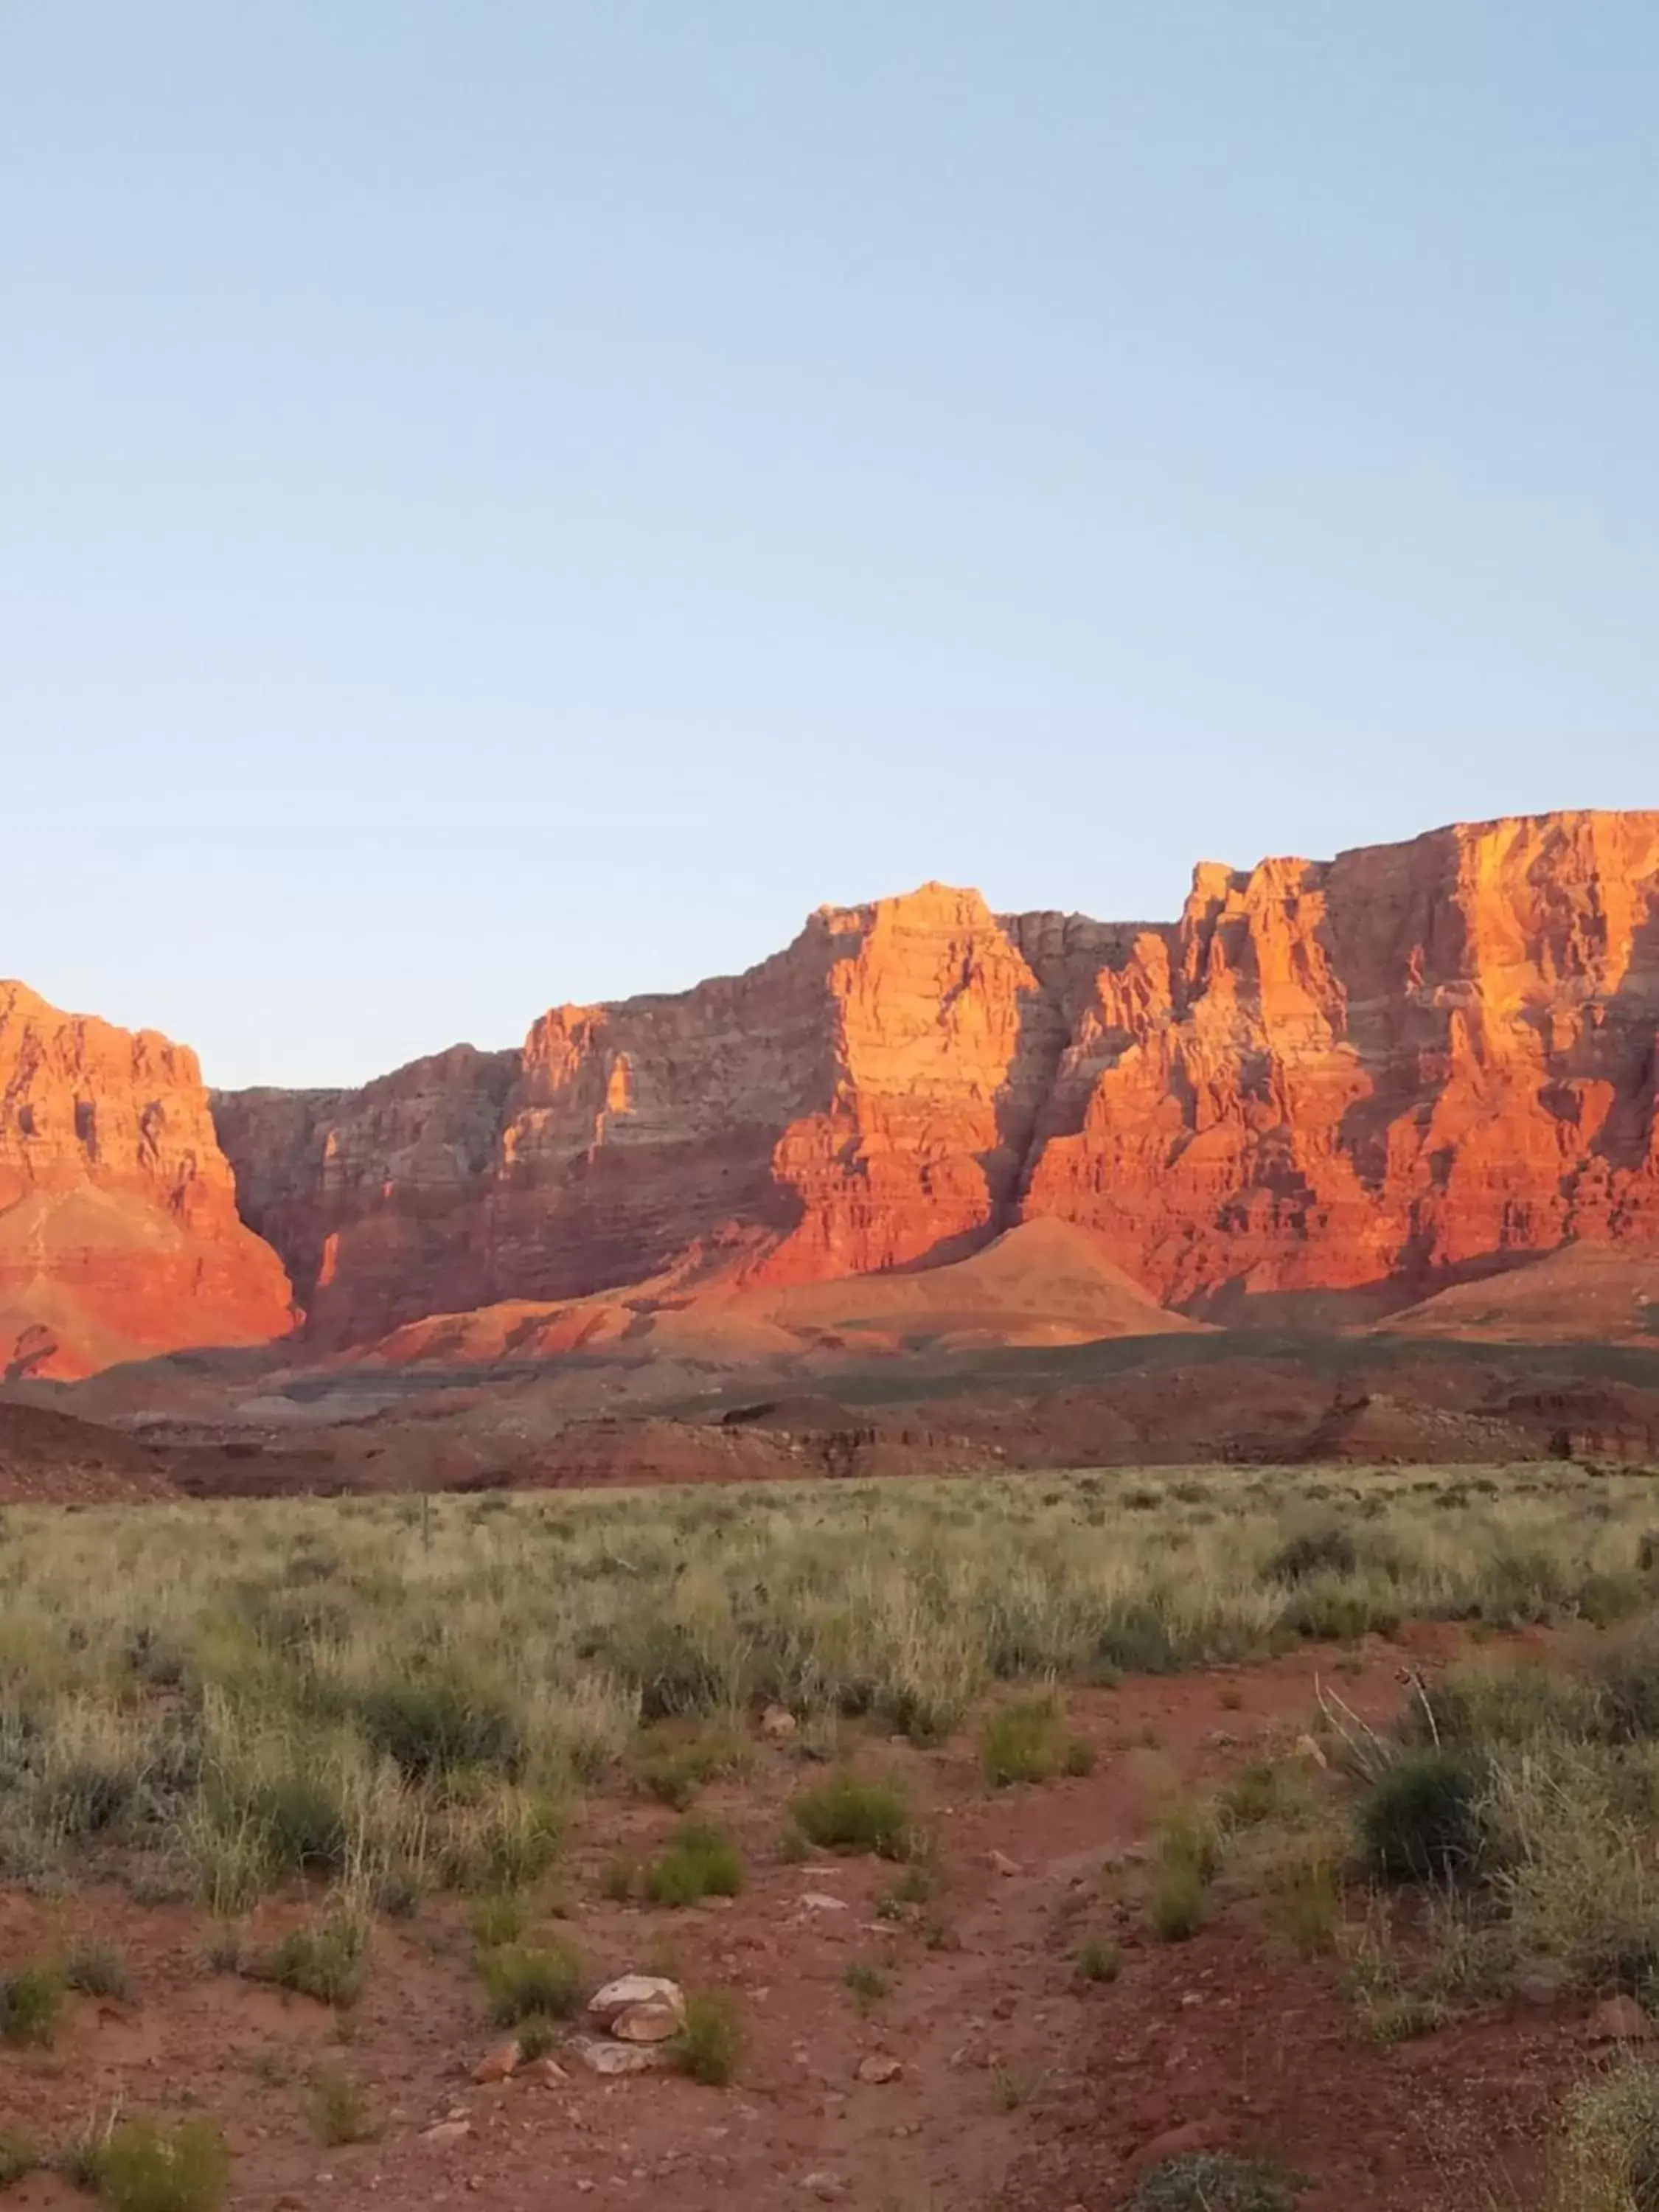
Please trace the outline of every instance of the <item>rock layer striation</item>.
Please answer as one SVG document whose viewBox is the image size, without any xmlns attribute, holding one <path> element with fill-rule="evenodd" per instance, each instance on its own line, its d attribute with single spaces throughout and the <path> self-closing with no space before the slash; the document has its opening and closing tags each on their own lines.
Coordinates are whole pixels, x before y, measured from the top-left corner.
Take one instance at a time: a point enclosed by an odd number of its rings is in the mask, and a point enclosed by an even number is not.
<svg viewBox="0 0 1659 2212">
<path fill-rule="evenodd" d="M 0 1379 L 80 1375 L 116 1361 L 193 1346 L 257 1343 L 285 1332 L 294 1316 L 289 1284 L 276 1254 L 240 1221 L 230 1169 L 218 1144 L 195 1054 L 152 1031 L 127 1032 L 95 1019 L 62 1013 L 17 982 L 0 981 Z"/>
<path fill-rule="evenodd" d="M 1048 913 L 996 917 L 976 893 L 941 887 L 813 916 L 792 945 L 753 969 L 679 994 L 550 1011 L 516 1053 L 457 1048 L 353 1091 L 222 1093 L 214 1111 L 249 1224 L 279 1250 L 323 1341 L 362 1341 L 422 1315 L 650 1283 L 653 1304 L 716 1278 L 784 1284 L 957 1260 L 1019 1220 L 1052 1215 L 1091 1230 L 1112 1261 L 1161 1301 L 1218 1316 L 1289 1298 L 1377 1311 L 1572 1240 L 1635 1249 L 1659 1245 L 1659 813 L 1567 813 L 1449 829 L 1322 862 L 1272 860 L 1245 873 L 1205 863 L 1176 924 L 1120 926 Z"/>
</svg>

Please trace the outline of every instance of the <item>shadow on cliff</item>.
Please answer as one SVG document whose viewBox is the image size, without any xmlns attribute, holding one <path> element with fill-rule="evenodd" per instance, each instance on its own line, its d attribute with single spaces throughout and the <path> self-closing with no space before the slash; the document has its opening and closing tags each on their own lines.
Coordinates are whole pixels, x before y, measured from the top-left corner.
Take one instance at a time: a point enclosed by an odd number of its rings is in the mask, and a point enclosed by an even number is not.
<svg viewBox="0 0 1659 2212">
<path fill-rule="evenodd" d="M 995 1146 L 970 1155 L 984 1178 L 988 1211 L 982 1225 L 939 1238 L 922 1253 L 888 1272 L 908 1274 L 928 1271 L 967 1259 L 1020 1220 L 1019 1204 L 1044 1127 L 1044 1114 L 1053 1094 L 1060 1060 L 1071 1040 L 1072 1021 L 1061 1002 L 1042 985 L 1018 994 L 1018 1017 L 1013 1048 L 992 1103 L 997 1136 Z"/>
<path fill-rule="evenodd" d="M 1589 1151 L 1615 1174 L 1640 1175 L 1652 1160 L 1656 1116 L 1659 1116 L 1659 910 L 1658 907 L 1633 933 L 1630 958 L 1623 979 L 1606 1006 L 1602 1029 L 1612 1031 L 1614 1050 L 1627 1036 L 1634 1081 L 1618 1089 L 1613 1105 L 1591 1142 Z"/>
</svg>

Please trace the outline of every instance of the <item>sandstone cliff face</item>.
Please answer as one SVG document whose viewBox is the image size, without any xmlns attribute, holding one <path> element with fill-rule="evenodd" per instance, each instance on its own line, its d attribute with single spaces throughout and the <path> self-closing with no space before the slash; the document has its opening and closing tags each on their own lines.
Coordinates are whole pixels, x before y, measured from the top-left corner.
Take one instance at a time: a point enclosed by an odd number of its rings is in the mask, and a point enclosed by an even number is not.
<svg viewBox="0 0 1659 2212">
<path fill-rule="evenodd" d="M 1604 1242 L 1659 1240 L 1659 1142 L 1655 1117 L 1656 1039 L 1659 1039 L 1659 814 L 1566 815 L 1445 830 L 1400 846 L 1356 850 L 1328 864 L 1269 860 L 1246 876 L 1202 866 L 1179 925 L 1142 935 L 1121 968 L 1103 969 L 1062 1064 L 1040 1133 L 1024 1206 L 1096 1227 L 1123 1267 L 1167 1301 L 1203 1304 L 1222 1295 L 1435 1280 L 1460 1267 L 1551 1249 L 1569 1237 Z"/>
<path fill-rule="evenodd" d="M 1321 863 L 1273 860 L 1247 874 L 1205 865 L 1176 925 L 1108 925 L 1054 914 L 994 917 L 976 894 L 931 884 L 908 896 L 814 915 L 792 946 L 752 970 L 678 994 L 552 1011 L 514 1054 L 447 1053 L 355 1092 L 227 1095 L 215 1107 L 249 1221 L 276 1243 L 325 1340 L 361 1340 L 426 1313 L 644 1283 L 689 1293 L 708 1274 L 785 1283 L 956 1259 L 1017 1219 L 1053 1215 L 1091 1228 L 1113 1260 L 1161 1300 L 1222 1313 L 1255 1296 L 1367 1290 L 1401 1304 L 1466 1272 L 1577 1239 L 1638 1246 L 1659 1243 L 1655 1042 L 1659 1038 L 1659 814 L 1571 814 L 1449 830 Z"/>
<path fill-rule="evenodd" d="M 284 1253 L 316 1334 L 327 1342 L 356 1341 L 422 1315 L 507 1299 L 563 1297 L 675 1271 L 688 1285 L 706 1273 L 787 1282 L 957 1256 L 1011 1219 L 1036 1121 L 1070 1031 L 1066 1009 L 977 894 L 930 885 L 907 897 L 815 914 L 791 947 L 744 975 L 613 1006 L 557 1007 L 533 1024 L 521 1054 L 483 1055 L 462 1048 L 351 1093 L 225 1093 L 215 1102 L 220 1136 L 236 1166 L 246 1218 Z M 1059 922 L 1034 951 L 1060 981 L 1078 957 Z"/>
<path fill-rule="evenodd" d="M 191 1346 L 253 1343 L 283 1334 L 292 1319 L 289 1289 L 277 1256 L 239 1220 L 231 1172 L 217 1141 L 195 1055 L 152 1031 L 129 1033 L 97 1020 L 61 1013 L 17 982 L 0 982 L 0 1380 L 29 1375 L 75 1376 L 118 1360 Z"/>
</svg>

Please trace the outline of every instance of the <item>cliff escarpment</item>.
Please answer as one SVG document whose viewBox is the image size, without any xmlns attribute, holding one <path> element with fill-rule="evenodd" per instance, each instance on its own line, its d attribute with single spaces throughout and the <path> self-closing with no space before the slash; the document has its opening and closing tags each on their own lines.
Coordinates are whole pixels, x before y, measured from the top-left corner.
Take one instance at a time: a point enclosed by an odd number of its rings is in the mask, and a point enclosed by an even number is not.
<svg viewBox="0 0 1659 2212">
<path fill-rule="evenodd" d="M 1571 1242 L 1647 1249 L 1659 1243 L 1656 1046 L 1659 1039 L 1659 814 L 1576 812 L 1453 828 L 1318 862 L 1274 859 L 1246 873 L 1206 863 L 1176 923 L 1121 926 L 1050 914 L 994 916 L 977 893 L 940 887 L 813 916 L 791 946 L 744 974 L 677 994 L 548 1012 L 515 1053 L 447 1052 L 354 1091 L 218 1094 L 214 1115 L 249 1224 L 275 1245 L 323 1342 L 362 1341 L 420 1315 L 517 1299 L 554 1299 L 663 1278 L 793 1283 L 953 1261 L 1018 1221 L 1051 1215 L 1091 1230 L 1107 1257 L 1163 1303 L 1223 1315 L 1287 1295 L 1361 1292 L 1384 1306 Z"/>
</svg>

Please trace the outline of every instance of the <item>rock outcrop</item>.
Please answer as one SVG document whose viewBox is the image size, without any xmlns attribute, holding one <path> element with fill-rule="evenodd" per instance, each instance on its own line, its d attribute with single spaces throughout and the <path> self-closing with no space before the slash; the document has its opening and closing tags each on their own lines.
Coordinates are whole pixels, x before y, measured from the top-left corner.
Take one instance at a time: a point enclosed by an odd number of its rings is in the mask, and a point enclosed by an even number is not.
<svg viewBox="0 0 1659 2212">
<path fill-rule="evenodd" d="M 1124 963 L 1099 971 L 1041 1122 L 1024 1206 L 1095 1227 L 1124 1269 L 1167 1302 L 1225 1311 L 1252 1294 L 1431 1285 L 1578 1239 L 1600 1243 L 1659 1243 L 1659 1134 L 1654 1103 L 1659 1024 L 1659 814 L 1576 813 L 1448 829 L 1401 845 L 1354 850 L 1329 863 L 1268 860 L 1247 875 L 1200 866 L 1182 921 L 1171 930 L 1142 933 Z"/>
<path fill-rule="evenodd" d="M 792 945 L 746 973 L 680 993 L 546 1012 L 516 1051 L 452 1049 L 353 1091 L 220 1093 L 210 1115 L 193 1055 L 157 1036 L 58 1014 L 17 985 L 0 985 L 0 1375 L 72 1373 L 158 1350 L 267 1340 L 289 1326 L 290 1278 L 319 1346 L 370 1344 L 425 1316 L 524 1306 L 523 1327 L 541 1342 L 549 1304 L 616 1294 L 557 1321 L 571 1349 L 589 1328 L 624 1340 L 720 1285 L 725 1296 L 961 1261 L 1017 1224 L 1054 1218 L 1089 1234 L 1075 1263 L 1128 1312 L 1133 1287 L 1190 1315 L 1369 1318 L 1565 1249 L 1632 1255 L 1659 1252 L 1659 813 L 1570 813 L 1451 829 L 1321 862 L 1270 860 L 1247 874 L 1204 864 L 1178 922 L 1117 926 L 1047 913 L 996 917 L 977 893 L 940 887 L 812 916 Z M 1643 1274 L 1616 1287 L 1626 1332 L 1650 1328 Z M 1021 1276 L 1022 1310 L 1048 1311 Z"/>
<path fill-rule="evenodd" d="M 289 1285 L 276 1255 L 239 1219 L 231 1171 L 217 1141 L 195 1055 L 152 1031 L 127 1032 L 95 1019 L 61 1013 L 17 982 L 0 982 L 0 1379 L 80 1375 L 118 1361 L 193 1346 L 257 1343 L 285 1332 L 293 1316 Z"/>
<path fill-rule="evenodd" d="M 246 1092 L 216 1098 L 219 1134 L 236 1167 L 246 1218 L 284 1255 L 319 1339 L 357 1341 L 427 1314 L 519 1299 L 559 1299 L 675 1272 L 687 1291 L 708 1275 L 787 1283 L 959 1258 L 1013 1219 L 1034 1132 L 1072 1030 L 1066 992 L 1079 1000 L 1097 955 L 1117 934 L 1096 924 L 1034 916 L 1027 931 L 1003 925 L 976 893 L 928 885 L 911 896 L 815 914 L 789 948 L 741 975 L 608 1006 L 558 1007 L 538 1020 L 519 1054 L 444 1054 L 350 1093 Z"/>
<path fill-rule="evenodd" d="M 1655 1066 L 1659 1024 L 1659 814 L 1574 813 L 1451 829 L 1323 862 L 1273 860 L 1245 874 L 1206 863 L 1176 924 L 1113 926 L 1055 914 L 994 917 L 977 894 L 932 884 L 910 896 L 814 915 L 792 946 L 749 972 L 678 994 L 548 1012 L 517 1054 L 447 1053 L 353 1092 L 228 1094 L 215 1108 L 249 1222 L 280 1249 L 323 1341 L 359 1341 L 421 1315 L 518 1299 L 555 1299 L 667 1278 L 687 1297 L 708 1277 L 784 1284 L 955 1260 L 1018 1220 L 1052 1215 L 1091 1229 L 1110 1259 L 1162 1302 L 1223 1316 L 1261 1301 L 1346 1292 L 1377 1312 L 1572 1239 L 1635 1248 L 1659 1243 Z"/>
</svg>

